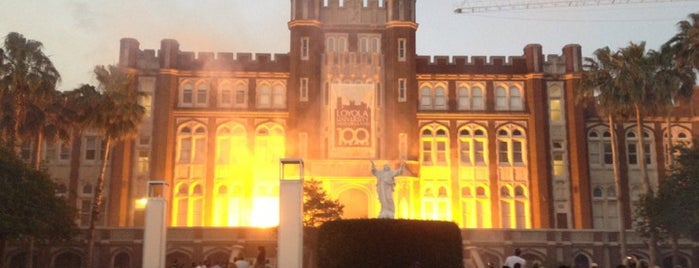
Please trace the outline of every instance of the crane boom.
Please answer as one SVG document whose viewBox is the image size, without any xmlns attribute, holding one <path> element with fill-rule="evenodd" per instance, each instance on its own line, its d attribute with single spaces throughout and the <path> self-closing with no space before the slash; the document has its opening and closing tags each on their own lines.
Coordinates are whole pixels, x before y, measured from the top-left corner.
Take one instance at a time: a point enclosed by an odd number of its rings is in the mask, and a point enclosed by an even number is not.
<svg viewBox="0 0 699 268">
<path fill-rule="evenodd" d="M 513 0 L 500 0 L 470 1 L 466 0 L 458 7 L 454 9 L 454 13 L 479 13 L 516 10 L 551 8 L 574 7 L 593 6 L 608 5 L 627 4 L 655 3 L 672 2 L 695 1 L 697 0 L 525 0 L 521 1 Z"/>
</svg>

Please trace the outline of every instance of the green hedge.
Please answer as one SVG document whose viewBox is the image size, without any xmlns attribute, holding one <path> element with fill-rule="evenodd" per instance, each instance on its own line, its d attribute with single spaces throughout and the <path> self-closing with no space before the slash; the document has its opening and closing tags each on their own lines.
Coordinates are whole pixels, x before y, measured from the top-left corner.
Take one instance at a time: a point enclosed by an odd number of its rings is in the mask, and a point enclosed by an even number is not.
<svg viewBox="0 0 699 268">
<path fill-rule="evenodd" d="M 320 227 L 318 234 L 318 267 L 325 268 L 355 268 L 359 267 L 376 268 L 409 268 L 413 262 L 419 261 L 422 268 L 463 268 L 462 244 L 461 231 L 455 223 L 438 221 L 401 220 L 381 219 L 362 219 L 360 220 L 343 220 L 327 222 Z"/>
</svg>

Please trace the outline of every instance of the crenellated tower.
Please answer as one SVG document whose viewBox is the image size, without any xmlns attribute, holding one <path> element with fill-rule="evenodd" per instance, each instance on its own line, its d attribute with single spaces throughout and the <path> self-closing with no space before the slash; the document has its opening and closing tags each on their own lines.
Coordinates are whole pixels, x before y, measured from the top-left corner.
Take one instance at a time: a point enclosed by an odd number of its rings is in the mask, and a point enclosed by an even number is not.
<svg viewBox="0 0 699 268">
<path fill-rule="evenodd" d="M 415 0 L 391 0 L 387 1 L 371 0 L 292 0 L 292 12 L 289 24 L 290 38 L 289 119 L 291 135 L 298 138 L 298 142 L 286 148 L 302 157 L 312 159 L 416 159 L 418 150 L 409 151 L 408 141 L 416 132 L 413 122 L 416 112 L 414 91 L 408 89 L 415 86 L 415 30 Z"/>
</svg>

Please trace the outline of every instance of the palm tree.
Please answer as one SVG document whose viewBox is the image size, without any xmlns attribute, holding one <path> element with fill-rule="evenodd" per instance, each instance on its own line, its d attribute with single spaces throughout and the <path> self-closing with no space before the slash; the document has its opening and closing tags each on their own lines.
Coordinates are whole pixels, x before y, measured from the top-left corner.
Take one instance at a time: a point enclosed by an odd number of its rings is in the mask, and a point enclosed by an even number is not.
<svg viewBox="0 0 699 268">
<path fill-rule="evenodd" d="M 15 147 L 18 143 L 18 139 L 22 138 L 22 143 L 29 143 L 33 140 L 35 145 L 33 161 L 33 167 L 39 169 L 41 141 L 43 123 L 41 119 L 43 110 L 55 94 L 55 88 L 60 79 L 60 75 L 48 57 L 42 51 L 43 46 L 40 42 L 27 39 L 19 33 L 12 32 L 6 36 L 3 48 L 0 52 L 0 97 L 3 107 L 0 123 L 4 137 L 10 148 L 16 149 Z M 27 267 L 33 267 L 34 238 L 28 237 Z"/>
<path fill-rule="evenodd" d="M 104 154 L 93 199 L 88 234 L 88 250 L 87 261 L 88 267 L 94 267 L 94 255 L 95 225 L 99 217 L 104 198 L 103 194 L 105 182 L 105 175 L 110 152 L 113 143 L 136 136 L 138 128 L 145 111 L 143 107 L 138 103 L 139 93 L 134 89 L 135 81 L 135 75 L 115 66 L 98 66 L 93 70 L 100 85 L 101 94 L 93 94 L 87 96 L 93 110 L 85 114 L 83 125 L 99 132 L 104 142 Z"/>
<path fill-rule="evenodd" d="M 666 43 L 673 48 L 676 58 L 677 64 L 681 66 L 688 64 L 692 66 L 696 69 L 699 69 L 699 13 L 693 13 L 689 15 L 689 20 L 683 20 L 678 23 L 679 32 Z"/>
<path fill-rule="evenodd" d="M 615 125 L 616 125 L 618 118 L 626 117 L 632 109 L 631 98 L 628 93 L 618 86 L 619 74 L 623 64 L 620 60 L 617 53 L 613 53 L 607 46 L 596 50 L 594 53 L 595 58 L 585 58 L 584 68 L 577 97 L 579 101 L 583 101 L 588 104 L 592 103 L 601 118 L 606 118 L 610 131 L 613 176 L 617 201 L 616 206 L 618 218 L 618 224 L 620 251 L 620 256 L 626 256 L 627 246 L 625 230 L 626 224 L 624 214 L 624 205 L 621 199 L 623 189 L 620 178 L 619 171 L 619 165 L 617 133 Z"/>
<path fill-rule="evenodd" d="M 615 80 L 619 89 L 627 93 L 632 103 L 636 124 L 638 156 L 637 161 L 639 165 L 641 173 L 641 177 L 644 193 L 649 194 L 653 192 L 647 170 L 647 164 L 645 159 L 644 132 L 644 117 L 647 113 L 647 108 L 655 102 L 654 93 L 651 84 L 651 80 L 654 69 L 646 54 L 644 41 L 639 44 L 630 43 L 629 46 L 620 49 L 616 54 L 621 66 L 619 73 Z"/>
<path fill-rule="evenodd" d="M 696 74 L 693 70 L 691 65 L 686 61 L 677 60 L 678 48 L 669 43 L 662 46 L 660 51 L 650 51 L 649 56 L 655 69 L 653 76 L 651 80 L 651 85 L 654 89 L 655 99 L 655 106 L 652 107 L 652 111 L 656 114 L 665 117 L 667 129 L 667 140 L 666 157 L 672 164 L 674 155 L 670 147 L 672 146 L 671 123 L 672 112 L 676 106 L 676 102 L 681 99 L 690 99 L 693 93 L 696 82 Z"/>
<path fill-rule="evenodd" d="M 22 125 L 28 105 L 38 102 L 50 96 L 55 91 L 55 87 L 60 80 L 60 75 L 53 65 L 50 59 L 42 51 L 43 46 L 40 42 L 27 39 L 19 33 L 13 32 L 6 36 L 0 59 L 0 94 L 3 106 L 2 126 L 6 141 L 11 147 L 15 147 L 20 134 Z"/>
</svg>

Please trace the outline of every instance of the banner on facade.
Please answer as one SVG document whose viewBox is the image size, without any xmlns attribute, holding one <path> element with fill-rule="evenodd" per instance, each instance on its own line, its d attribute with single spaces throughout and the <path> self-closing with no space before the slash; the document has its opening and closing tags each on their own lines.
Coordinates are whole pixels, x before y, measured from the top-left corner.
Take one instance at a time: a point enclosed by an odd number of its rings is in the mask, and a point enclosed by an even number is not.
<svg viewBox="0 0 699 268">
<path fill-rule="evenodd" d="M 373 157 L 374 153 L 375 122 L 374 118 L 375 104 L 375 93 L 373 84 L 331 84 L 330 93 L 330 117 L 332 129 L 331 139 L 331 157 L 357 158 Z"/>
</svg>

